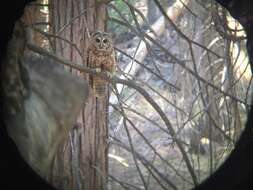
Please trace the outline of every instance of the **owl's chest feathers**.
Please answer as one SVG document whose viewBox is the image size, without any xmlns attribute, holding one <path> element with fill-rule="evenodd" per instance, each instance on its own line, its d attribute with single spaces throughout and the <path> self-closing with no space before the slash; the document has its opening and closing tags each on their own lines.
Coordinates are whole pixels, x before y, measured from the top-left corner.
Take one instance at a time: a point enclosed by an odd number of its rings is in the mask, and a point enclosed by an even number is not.
<svg viewBox="0 0 253 190">
<path fill-rule="evenodd" d="M 96 65 L 106 65 L 110 62 L 107 62 L 113 57 L 111 52 L 104 52 L 96 51 L 92 51 L 90 57 L 91 55 L 94 59 L 95 58 Z"/>
<path fill-rule="evenodd" d="M 112 55 L 112 51 L 108 50 L 110 51 L 100 51 L 95 49 L 95 50 L 92 51 L 93 55 L 99 57 L 107 57 L 111 55 Z"/>
<path fill-rule="evenodd" d="M 97 56 L 96 59 L 98 60 L 95 60 L 99 63 L 97 64 L 107 64 L 108 58 L 108 56 Z"/>
</svg>

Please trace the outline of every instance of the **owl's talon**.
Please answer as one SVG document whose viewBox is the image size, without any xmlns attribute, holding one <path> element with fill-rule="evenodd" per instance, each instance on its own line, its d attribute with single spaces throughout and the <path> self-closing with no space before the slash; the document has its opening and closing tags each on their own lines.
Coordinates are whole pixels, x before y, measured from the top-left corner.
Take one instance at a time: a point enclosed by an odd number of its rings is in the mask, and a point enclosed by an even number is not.
<svg viewBox="0 0 253 190">
<path fill-rule="evenodd" d="M 112 73 L 111 73 L 107 71 L 105 73 L 108 78 L 112 78 L 113 77 Z"/>
</svg>

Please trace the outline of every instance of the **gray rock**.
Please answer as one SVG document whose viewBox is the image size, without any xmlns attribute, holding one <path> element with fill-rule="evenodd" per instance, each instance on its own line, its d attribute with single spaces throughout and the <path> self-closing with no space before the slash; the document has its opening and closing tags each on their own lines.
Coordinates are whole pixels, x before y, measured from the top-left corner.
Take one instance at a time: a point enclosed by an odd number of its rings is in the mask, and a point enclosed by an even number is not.
<svg viewBox="0 0 253 190">
<path fill-rule="evenodd" d="M 74 76 L 56 63 L 47 58 L 34 55 L 24 55 L 23 46 L 23 33 L 21 29 L 16 26 L 13 37 L 8 46 L 6 61 L 3 68 L 2 83 L 4 103 L 5 122 L 7 127 L 8 133 L 15 143 L 18 149 L 23 157 L 39 175 L 43 177 L 47 176 L 55 153 L 60 143 L 62 143 L 70 130 L 74 125 L 82 104 L 86 101 L 88 94 L 88 84 L 80 77 Z"/>
</svg>

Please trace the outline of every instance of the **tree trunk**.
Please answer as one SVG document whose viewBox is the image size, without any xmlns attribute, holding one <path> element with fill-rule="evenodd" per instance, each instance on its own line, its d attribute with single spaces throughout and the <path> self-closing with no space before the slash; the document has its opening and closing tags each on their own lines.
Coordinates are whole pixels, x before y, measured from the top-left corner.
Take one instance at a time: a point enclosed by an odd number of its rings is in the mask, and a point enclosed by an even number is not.
<svg viewBox="0 0 253 190">
<path fill-rule="evenodd" d="M 52 183 L 57 187 L 63 189 L 70 189 L 97 190 L 104 189 L 106 184 L 107 166 L 108 159 L 107 156 L 107 138 L 108 134 L 107 129 L 107 120 L 108 94 L 104 99 L 100 100 L 97 99 L 90 93 L 87 103 L 83 107 L 81 113 L 77 117 L 77 121 L 73 130 L 69 135 L 71 138 L 62 147 L 55 159 L 51 179 Z M 52 24 L 51 32 L 64 38 L 75 44 L 80 51 L 78 52 L 74 46 L 58 39 L 54 41 L 54 45 L 55 53 L 72 61 L 86 65 L 85 59 L 87 50 L 89 31 L 99 30 L 104 31 L 106 14 L 104 4 L 100 4 L 94 0 L 89 0 L 85 1 L 79 0 L 65 0 L 67 1 L 51 0 L 51 12 L 50 21 Z M 87 74 L 84 74 L 84 80 L 87 80 Z M 77 142 L 81 143 L 78 146 Z"/>
<path fill-rule="evenodd" d="M 46 14 L 43 14 L 41 11 L 42 6 L 35 6 L 33 5 L 34 3 L 43 4 L 43 1 L 41 0 L 36 0 L 36 1 L 32 3 L 27 5 L 24 10 L 24 14 L 22 15 L 21 20 L 26 24 L 30 26 L 37 26 L 35 27 L 43 31 L 46 27 Z M 33 43 L 40 46 L 43 44 L 43 37 L 40 33 L 36 32 L 33 32 L 31 37 L 30 35 L 30 37 Z M 43 23 L 45 24 L 36 25 L 39 23 Z"/>
</svg>

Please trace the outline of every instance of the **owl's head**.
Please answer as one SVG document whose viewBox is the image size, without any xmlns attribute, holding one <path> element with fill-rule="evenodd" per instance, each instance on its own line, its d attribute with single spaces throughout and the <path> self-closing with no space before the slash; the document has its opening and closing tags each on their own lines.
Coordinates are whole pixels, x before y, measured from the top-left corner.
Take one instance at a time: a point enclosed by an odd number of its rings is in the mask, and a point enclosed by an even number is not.
<svg viewBox="0 0 253 190">
<path fill-rule="evenodd" d="M 91 33 L 91 41 L 92 45 L 97 49 L 95 50 L 102 51 L 111 51 L 113 47 L 112 46 L 112 40 L 111 35 L 105 32 L 97 31 Z"/>
</svg>

